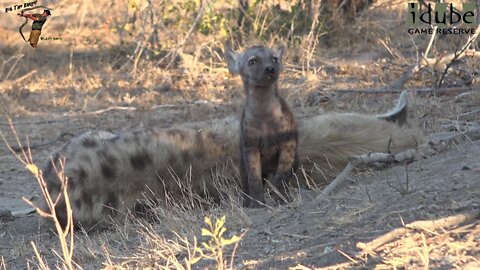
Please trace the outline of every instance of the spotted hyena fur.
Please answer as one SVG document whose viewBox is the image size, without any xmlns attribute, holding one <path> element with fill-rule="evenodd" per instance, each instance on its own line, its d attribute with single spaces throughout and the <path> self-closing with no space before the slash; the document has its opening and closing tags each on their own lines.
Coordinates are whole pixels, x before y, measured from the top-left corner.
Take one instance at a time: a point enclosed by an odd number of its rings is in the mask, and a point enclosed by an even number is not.
<svg viewBox="0 0 480 270">
<path fill-rule="evenodd" d="M 68 178 L 68 190 L 75 224 L 88 229 L 103 227 L 107 218 L 122 215 L 135 208 L 138 199 L 145 193 L 150 200 L 157 202 L 165 202 L 165 196 L 178 197 L 187 193 L 218 198 L 218 191 L 213 182 L 207 177 L 218 163 L 226 163 L 232 146 L 213 130 L 206 128 L 178 127 L 158 129 L 152 128 L 135 130 L 119 134 L 105 132 L 89 131 L 73 139 L 52 155 L 53 162 L 48 162 L 43 172 L 50 194 L 54 199 L 61 192 L 62 186 L 56 172 L 61 166 L 61 160 L 65 161 L 64 173 Z M 64 226 L 67 221 L 65 203 L 61 195 L 55 211 L 59 220 Z M 46 208 L 45 203 L 41 208 Z"/>
</svg>

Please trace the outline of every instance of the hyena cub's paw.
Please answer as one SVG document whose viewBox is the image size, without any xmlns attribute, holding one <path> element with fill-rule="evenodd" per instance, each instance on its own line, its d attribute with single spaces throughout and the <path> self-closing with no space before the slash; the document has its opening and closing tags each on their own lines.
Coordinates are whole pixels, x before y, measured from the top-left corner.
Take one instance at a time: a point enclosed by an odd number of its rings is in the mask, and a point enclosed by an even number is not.
<svg viewBox="0 0 480 270">
<path fill-rule="evenodd" d="M 260 196 L 252 197 L 249 195 L 244 195 L 243 198 L 243 207 L 248 208 L 261 208 L 266 206 L 265 200 L 264 196 Z"/>
<path fill-rule="evenodd" d="M 252 208 L 261 208 L 266 207 L 266 206 L 265 202 L 263 202 L 256 200 L 250 200 L 249 203 L 249 205 L 245 207 Z"/>
</svg>

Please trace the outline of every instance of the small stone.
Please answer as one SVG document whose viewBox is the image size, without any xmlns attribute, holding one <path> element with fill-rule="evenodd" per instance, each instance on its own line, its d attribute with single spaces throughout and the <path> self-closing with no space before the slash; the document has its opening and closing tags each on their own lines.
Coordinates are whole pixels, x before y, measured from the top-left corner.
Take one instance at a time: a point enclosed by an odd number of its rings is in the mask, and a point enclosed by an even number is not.
<svg viewBox="0 0 480 270">
<path fill-rule="evenodd" d="M 15 219 L 9 210 L 4 209 L 0 209 L 0 221 L 5 222 L 13 221 Z"/>
</svg>

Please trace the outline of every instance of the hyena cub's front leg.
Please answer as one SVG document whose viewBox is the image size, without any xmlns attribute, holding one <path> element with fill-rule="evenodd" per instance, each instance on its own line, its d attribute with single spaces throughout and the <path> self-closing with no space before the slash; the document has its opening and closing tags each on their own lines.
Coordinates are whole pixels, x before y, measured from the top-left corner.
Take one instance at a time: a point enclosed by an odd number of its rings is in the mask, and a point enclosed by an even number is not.
<svg viewBox="0 0 480 270">
<path fill-rule="evenodd" d="M 242 137 L 241 142 L 240 150 L 241 154 L 240 161 L 240 172 L 242 180 L 243 198 L 243 207 L 259 207 L 266 204 L 265 203 L 262 174 L 261 161 L 260 150 L 256 147 L 252 147 L 244 142 L 249 140 Z"/>
<path fill-rule="evenodd" d="M 297 138 L 291 138 L 291 140 L 287 142 L 283 143 L 280 149 L 282 149 L 279 155 L 278 165 L 275 174 L 274 174 L 272 183 L 274 187 L 280 194 L 278 195 L 274 195 L 274 198 L 277 203 L 281 203 L 286 201 L 289 202 L 292 200 L 288 191 L 288 187 L 290 183 L 291 178 L 293 178 L 293 172 L 298 168 L 297 145 Z"/>
</svg>

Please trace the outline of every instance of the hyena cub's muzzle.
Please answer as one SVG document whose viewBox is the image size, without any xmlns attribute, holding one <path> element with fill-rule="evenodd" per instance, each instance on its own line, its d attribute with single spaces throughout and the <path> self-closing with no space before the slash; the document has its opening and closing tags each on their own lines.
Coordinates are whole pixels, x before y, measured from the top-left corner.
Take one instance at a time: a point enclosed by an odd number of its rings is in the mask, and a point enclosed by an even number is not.
<svg viewBox="0 0 480 270">
<path fill-rule="evenodd" d="M 279 73 L 276 68 L 272 65 L 266 65 L 264 73 L 266 78 L 272 82 L 277 80 L 279 76 Z"/>
</svg>

